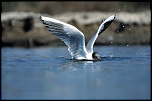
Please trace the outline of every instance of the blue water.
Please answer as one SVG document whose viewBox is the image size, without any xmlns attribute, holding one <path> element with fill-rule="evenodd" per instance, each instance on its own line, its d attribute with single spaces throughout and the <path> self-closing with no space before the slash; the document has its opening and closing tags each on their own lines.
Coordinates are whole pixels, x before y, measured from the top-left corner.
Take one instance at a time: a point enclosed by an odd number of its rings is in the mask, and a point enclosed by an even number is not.
<svg viewBox="0 0 152 101">
<path fill-rule="evenodd" d="M 1 72 L 2 77 L 1 88 L 2 88 L 1 93 L 2 99 L 150 99 L 151 91 L 151 80 L 150 76 L 151 72 L 150 73 L 151 67 L 151 47 L 149 46 L 105 46 L 97 47 L 97 46 L 93 49 L 101 55 L 102 61 L 98 61 L 94 62 L 90 61 L 76 61 L 70 60 L 70 56 L 67 50 L 67 47 L 50 47 L 32 48 L 28 49 L 24 48 L 11 48 L 7 47 L 1 49 Z"/>
</svg>

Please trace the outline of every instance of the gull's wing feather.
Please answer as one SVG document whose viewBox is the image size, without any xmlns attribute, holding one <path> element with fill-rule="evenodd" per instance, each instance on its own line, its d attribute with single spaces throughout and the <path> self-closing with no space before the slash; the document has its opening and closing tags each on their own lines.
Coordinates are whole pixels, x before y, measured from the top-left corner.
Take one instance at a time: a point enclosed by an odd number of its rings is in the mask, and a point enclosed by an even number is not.
<svg viewBox="0 0 152 101">
<path fill-rule="evenodd" d="M 72 57 L 77 59 L 79 57 L 83 57 L 81 58 L 85 57 L 86 53 L 85 44 L 85 39 L 83 33 L 80 31 L 75 27 L 71 25 L 55 19 L 42 16 L 40 16 L 40 18 L 43 22 L 43 23 L 48 29 L 51 33 L 63 41 L 64 41 L 64 43 L 68 46 L 68 50 Z"/>
<path fill-rule="evenodd" d="M 93 46 L 98 36 L 99 35 L 109 27 L 109 26 L 114 20 L 116 16 L 117 15 L 113 15 L 109 17 L 100 25 L 100 26 L 97 32 L 89 41 L 86 47 L 87 52 L 91 52 L 92 54 L 93 50 Z"/>
</svg>

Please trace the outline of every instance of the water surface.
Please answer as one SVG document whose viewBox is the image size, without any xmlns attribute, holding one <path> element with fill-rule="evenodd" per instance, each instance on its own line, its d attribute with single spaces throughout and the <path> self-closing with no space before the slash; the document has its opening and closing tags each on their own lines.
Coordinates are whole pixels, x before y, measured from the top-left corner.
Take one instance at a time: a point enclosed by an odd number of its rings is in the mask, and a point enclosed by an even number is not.
<svg viewBox="0 0 152 101">
<path fill-rule="evenodd" d="M 150 99 L 150 87 L 151 83 L 150 78 L 151 56 L 150 52 L 151 50 L 150 46 L 103 46 L 101 47 L 94 47 L 94 51 L 98 52 L 103 60 L 95 62 L 89 61 L 74 61 L 70 60 L 70 56 L 67 50 L 67 47 L 47 47 L 24 49 L 26 48 L 11 48 L 7 47 L 1 49 L 2 56 L 1 57 L 1 69 L 2 77 L 1 89 L 2 99 Z"/>
</svg>

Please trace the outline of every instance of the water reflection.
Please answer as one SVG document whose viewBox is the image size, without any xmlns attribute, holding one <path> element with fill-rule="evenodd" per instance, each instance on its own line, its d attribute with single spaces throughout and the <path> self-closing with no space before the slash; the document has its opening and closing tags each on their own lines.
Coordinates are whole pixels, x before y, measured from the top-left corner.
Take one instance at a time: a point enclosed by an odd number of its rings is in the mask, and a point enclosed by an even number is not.
<svg viewBox="0 0 152 101">
<path fill-rule="evenodd" d="M 49 48 L 45 49 L 26 50 L 14 49 L 2 49 L 2 99 L 144 99 L 150 98 L 150 47 L 132 47 L 103 47 L 102 48 L 98 47 L 99 52 L 97 53 L 103 54 L 104 52 L 104 56 L 101 55 L 102 61 L 95 61 L 97 62 L 89 61 L 73 61 L 68 58 L 67 53 L 62 52 L 66 52 L 66 48 L 55 48 L 50 50 Z M 54 54 L 55 51 L 58 55 Z M 109 56 L 112 54 L 114 56 Z"/>
<path fill-rule="evenodd" d="M 64 70 L 79 71 L 83 71 L 81 70 L 88 71 L 93 71 L 91 72 L 98 71 L 112 71 L 115 69 L 110 67 L 112 67 L 112 65 L 112 64 L 107 63 L 111 61 L 111 63 L 114 62 L 114 64 L 113 65 L 119 65 L 116 63 L 115 62 L 121 62 L 119 61 L 124 62 L 122 61 L 127 62 L 128 60 L 128 64 L 129 63 L 137 58 L 138 60 L 138 57 L 120 57 L 110 56 L 108 57 L 101 57 L 102 60 L 100 61 L 81 61 L 68 59 L 64 57 L 60 57 L 56 59 L 60 60 L 60 62 L 56 63 L 56 66 L 52 67 L 52 64 L 50 64 L 50 69 L 57 69 Z"/>
<path fill-rule="evenodd" d="M 93 98 L 97 99 L 100 98 L 101 94 L 102 93 L 98 93 L 102 87 L 102 79 L 103 77 L 95 73 L 94 72 L 94 62 L 92 61 L 73 61 L 69 60 L 63 63 L 63 61 L 61 65 L 62 70 L 61 71 L 57 71 L 55 72 L 51 70 L 45 72 L 45 79 L 46 81 L 45 86 L 47 91 L 43 92 L 49 94 L 50 93 L 51 96 L 56 99 L 74 99 L 72 98 L 81 99 L 86 99 Z M 49 85 L 50 85 L 48 89 L 47 86 Z"/>
</svg>

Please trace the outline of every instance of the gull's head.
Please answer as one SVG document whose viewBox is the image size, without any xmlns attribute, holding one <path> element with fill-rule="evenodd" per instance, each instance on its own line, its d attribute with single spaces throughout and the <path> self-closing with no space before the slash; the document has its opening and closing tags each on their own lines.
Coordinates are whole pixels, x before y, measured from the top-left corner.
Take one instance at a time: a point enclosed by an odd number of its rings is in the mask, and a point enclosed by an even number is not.
<svg viewBox="0 0 152 101">
<path fill-rule="evenodd" d="M 92 56 L 94 60 L 101 60 L 101 58 L 99 54 L 96 53 L 98 52 L 93 52 Z"/>
<path fill-rule="evenodd" d="M 99 33 L 100 34 L 107 29 L 112 22 L 113 22 L 116 17 L 116 15 L 113 15 L 109 17 L 100 25 L 99 30 L 98 34 Z"/>
</svg>

